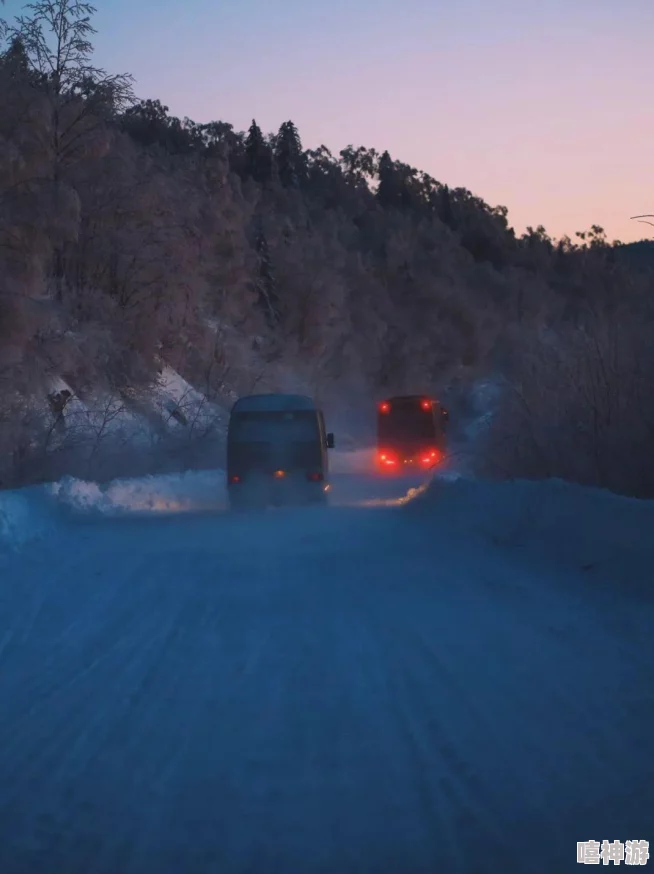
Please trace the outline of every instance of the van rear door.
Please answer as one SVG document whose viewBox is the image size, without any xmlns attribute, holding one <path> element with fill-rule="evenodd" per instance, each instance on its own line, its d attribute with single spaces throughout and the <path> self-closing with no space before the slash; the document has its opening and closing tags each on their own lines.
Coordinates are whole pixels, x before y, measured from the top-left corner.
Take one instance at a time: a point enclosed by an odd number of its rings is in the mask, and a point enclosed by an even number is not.
<svg viewBox="0 0 654 874">
<path fill-rule="evenodd" d="M 295 410 L 291 411 L 252 411 L 236 412 L 231 416 L 228 439 L 229 471 L 240 474 L 253 470 L 269 473 L 279 469 L 290 471 L 310 471 L 321 470 L 323 465 L 322 437 L 319 419 L 315 410 Z"/>
</svg>

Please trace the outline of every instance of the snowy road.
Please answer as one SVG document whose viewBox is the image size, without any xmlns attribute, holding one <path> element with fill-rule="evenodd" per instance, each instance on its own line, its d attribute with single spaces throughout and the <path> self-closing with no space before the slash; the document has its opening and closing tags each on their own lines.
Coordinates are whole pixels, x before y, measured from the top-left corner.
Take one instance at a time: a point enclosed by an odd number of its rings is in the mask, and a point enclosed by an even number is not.
<svg viewBox="0 0 654 874">
<path fill-rule="evenodd" d="M 654 839 L 654 660 L 652 602 L 637 585 L 593 598 L 584 569 L 565 575 L 467 529 L 465 520 L 440 528 L 436 516 L 406 507 L 347 506 L 352 495 L 339 506 L 238 517 L 223 513 L 69 520 L 57 535 L 22 553 L 3 555 L 0 576 L 0 874 L 256 874 L 503 874 L 576 870 L 576 841 Z"/>
</svg>

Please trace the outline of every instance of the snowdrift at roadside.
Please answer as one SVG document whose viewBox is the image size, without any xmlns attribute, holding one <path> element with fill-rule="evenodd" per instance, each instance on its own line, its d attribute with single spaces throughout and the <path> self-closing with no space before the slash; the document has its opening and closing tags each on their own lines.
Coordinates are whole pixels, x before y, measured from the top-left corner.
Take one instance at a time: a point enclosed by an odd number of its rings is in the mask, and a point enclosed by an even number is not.
<svg viewBox="0 0 654 874">
<path fill-rule="evenodd" d="M 4 549 L 14 550 L 24 548 L 50 534 L 54 531 L 56 526 L 57 508 L 53 506 L 53 501 L 44 488 L 36 486 L 14 491 L 0 491 L 0 552 Z"/>
<path fill-rule="evenodd" d="M 346 501 L 349 480 L 356 486 L 361 479 L 356 472 L 367 467 L 365 453 L 342 453 L 338 468 L 352 472 L 340 474 L 335 504 L 400 507 L 413 524 L 428 526 L 435 538 L 446 537 L 467 551 L 481 545 L 505 551 L 512 560 L 564 575 L 571 571 L 591 580 L 603 577 L 621 585 L 653 587 L 654 581 L 654 501 L 641 501 L 558 481 L 489 483 L 461 477 L 455 470 L 445 471 L 424 486 L 383 498 L 382 483 L 367 476 L 371 500 Z M 210 470 L 115 480 L 105 485 L 67 477 L 54 484 L 0 492 L 0 549 L 17 550 L 54 533 L 72 517 L 101 517 L 222 511 L 226 506 L 224 470 Z"/>
<path fill-rule="evenodd" d="M 0 548 L 18 549 L 54 531 L 72 517 L 113 516 L 165 513 L 183 513 L 220 511 L 226 508 L 225 473 L 220 469 L 171 473 L 132 478 L 120 478 L 103 484 L 90 480 L 66 477 L 54 483 L 11 491 L 0 491 Z M 369 451 L 363 450 L 359 453 L 339 453 L 336 467 L 345 471 L 369 473 Z"/>
<path fill-rule="evenodd" d="M 119 479 L 105 485 L 74 479 L 65 479 L 48 487 L 51 494 L 69 511 L 83 513 L 97 513 L 103 515 L 162 512 L 176 513 L 181 512 L 199 512 L 219 509 L 224 506 L 224 471 L 215 470 L 211 471 L 190 471 L 179 474 L 151 476 L 133 479 Z"/>
<path fill-rule="evenodd" d="M 224 472 L 217 470 L 177 474 L 115 480 L 105 485 L 72 478 L 65 478 L 54 484 L 30 487 L 14 491 L 0 491 L 0 549 L 14 550 L 24 548 L 48 535 L 54 534 L 73 516 L 115 516 L 135 514 L 202 512 L 222 509 L 224 505 Z"/>
<path fill-rule="evenodd" d="M 469 479 L 452 474 L 435 478 L 426 490 L 407 505 L 406 510 L 448 536 L 460 540 L 463 548 L 470 548 L 479 539 L 549 570 L 582 572 L 591 579 L 600 575 L 618 583 L 654 587 L 654 502 L 623 497 L 604 490 L 583 487 L 558 480 L 537 481 L 514 481 L 493 483 Z"/>
</svg>

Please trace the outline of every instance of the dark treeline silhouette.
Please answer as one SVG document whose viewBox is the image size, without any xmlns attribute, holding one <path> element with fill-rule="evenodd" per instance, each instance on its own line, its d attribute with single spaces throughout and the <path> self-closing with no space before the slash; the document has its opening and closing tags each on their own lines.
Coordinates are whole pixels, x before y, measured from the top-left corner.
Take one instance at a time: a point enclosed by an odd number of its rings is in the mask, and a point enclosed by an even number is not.
<svg viewBox="0 0 654 874">
<path fill-rule="evenodd" d="M 541 226 L 516 236 L 503 206 L 493 207 L 463 188 L 453 188 L 377 149 L 348 146 L 335 155 L 325 146 L 307 151 L 293 121 L 284 121 L 275 133 L 263 132 L 255 120 L 244 133 L 223 120 L 202 124 L 172 116 L 159 100 L 134 100 L 130 76 L 108 74 L 91 64 L 92 7 L 70 0 L 29 6 L 26 16 L 7 26 L 0 64 L 0 430 L 6 483 L 17 481 L 16 463 L 33 453 L 53 430 L 52 405 L 38 406 L 58 376 L 81 398 L 102 390 L 133 399 L 154 384 L 167 364 L 210 399 L 227 401 L 236 392 L 301 385 L 329 403 L 369 404 L 382 393 L 468 387 L 485 379 L 497 389 L 494 415 L 475 443 L 477 470 L 491 476 L 557 476 L 641 496 L 654 494 L 654 372 L 652 258 L 624 256 L 631 249 L 608 241 L 600 227 L 555 241 Z M 52 33 L 63 34 L 65 52 L 53 48 Z M 57 15 L 66 17 L 68 29 L 57 28 Z"/>
</svg>

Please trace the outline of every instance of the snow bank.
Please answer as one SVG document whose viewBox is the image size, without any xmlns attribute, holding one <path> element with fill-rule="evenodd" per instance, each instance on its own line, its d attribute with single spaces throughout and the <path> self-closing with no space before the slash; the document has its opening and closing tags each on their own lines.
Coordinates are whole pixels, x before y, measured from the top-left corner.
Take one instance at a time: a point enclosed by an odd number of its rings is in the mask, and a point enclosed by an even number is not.
<svg viewBox="0 0 654 874">
<path fill-rule="evenodd" d="M 464 427 L 464 438 L 470 443 L 474 443 L 478 438 L 484 429 L 488 428 L 492 421 L 501 393 L 501 385 L 498 379 L 484 379 L 475 384 L 471 393 L 470 401 L 471 405 L 471 415 Z"/>
<path fill-rule="evenodd" d="M 654 502 L 627 498 L 602 490 L 583 487 L 557 480 L 492 483 L 469 479 L 453 471 L 443 477 L 436 477 L 427 489 L 407 505 L 407 511 L 425 519 L 469 547 L 480 540 L 551 569 L 581 571 L 591 577 L 600 576 L 627 583 L 652 585 L 654 578 Z"/>
<path fill-rule="evenodd" d="M 103 485 L 93 482 L 67 478 L 48 487 L 51 493 L 65 508 L 78 513 L 96 513 L 104 515 L 119 515 L 127 513 L 153 513 L 199 512 L 219 509 L 224 506 L 224 471 L 190 471 L 185 473 L 118 480 Z"/>
<path fill-rule="evenodd" d="M 0 550 L 15 551 L 56 532 L 72 517 L 87 516 L 117 516 L 133 514 L 204 512 L 225 508 L 224 472 L 218 470 L 117 480 L 103 485 L 94 482 L 66 477 L 57 483 L 11 491 L 0 491 Z"/>
<path fill-rule="evenodd" d="M 529 564 L 563 573 L 570 569 L 591 579 L 602 576 L 629 584 L 651 585 L 654 578 L 654 501 L 641 501 L 558 481 L 489 483 L 471 480 L 452 467 L 422 486 L 399 490 L 395 483 L 385 484 L 390 493 L 385 495 L 379 479 L 367 476 L 370 469 L 370 450 L 334 453 L 332 469 L 343 473 L 335 480 L 335 503 L 347 503 L 348 488 L 366 479 L 367 493 L 357 503 L 372 506 L 402 506 L 415 524 L 438 528 L 438 534 L 458 543 L 463 551 L 489 545 Z M 224 470 L 213 470 L 115 480 L 105 484 L 67 477 L 51 485 L 0 492 L 0 549 L 19 549 L 53 532 L 71 516 L 120 516 L 136 514 L 207 512 L 226 508 Z"/>
<path fill-rule="evenodd" d="M 492 423 L 498 403 L 501 397 L 502 387 L 499 379 L 485 379 L 477 382 L 465 396 L 463 404 L 457 409 L 452 411 L 448 431 L 448 453 L 452 462 L 461 472 L 471 476 L 475 473 L 478 457 L 483 448 L 483 441 Z"/>
<path fill-rule="evenodd" d="M 21 549 L 41 539 L 54 531 L 56 512 L 51 500 L 42 487 L 31 487 L 16 491 L 0 491 L 0 551 Z"/>
</svg>

